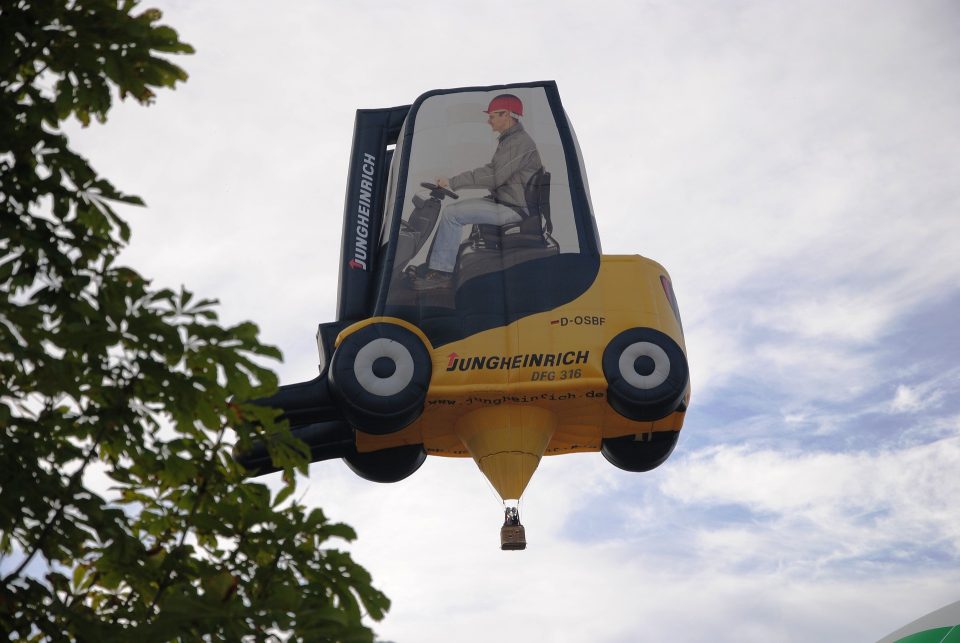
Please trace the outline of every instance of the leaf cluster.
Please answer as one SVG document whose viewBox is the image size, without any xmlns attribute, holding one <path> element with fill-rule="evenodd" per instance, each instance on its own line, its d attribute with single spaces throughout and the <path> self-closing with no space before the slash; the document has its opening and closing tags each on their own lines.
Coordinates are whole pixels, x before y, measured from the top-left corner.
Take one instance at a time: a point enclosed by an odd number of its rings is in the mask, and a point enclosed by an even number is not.
<svg viewBox="0 0 960 643">
<path fill-rule="evenodd" d="M 119 204 L 143 205 L 139 198 L 121 193 L 70 147 L 61 125 L 68 119 L 104 121 L 114 100 L 128 97 L 149 105 L 157 88 L 172 88 L 187 75 L 164 56 L 193 52 L 153 9 L 138 11 L 134 0 L 16 0 L 0 6 L 0 634 L 18 640 L 264 640 L 278 637 L 308 640 L 373 640 L 363 618 L 381 619 L 389 604 L 362 567 L 328 541 L 352 541 L 354 531 L 290 500 L 296 488 L 296 471 L 306 472 L 308 452 L 271 410 L 233 400 L 255 399 L 276 390 L 276 375 L 262 364 L 281 355 L 260 341 L 254 324 L 220 325 L 213 300 L 199 299 L 187 290 L 156 289 L 138 272 L 117 262 L 131 230 L 114 208 Z M 273 499 L 266 486 L 250 481 L 229 454 L 232 441 L 247 447 L 256 439 L 266 440 L 276 465 L 283 468 L 284 487 Z"/>
</svg>

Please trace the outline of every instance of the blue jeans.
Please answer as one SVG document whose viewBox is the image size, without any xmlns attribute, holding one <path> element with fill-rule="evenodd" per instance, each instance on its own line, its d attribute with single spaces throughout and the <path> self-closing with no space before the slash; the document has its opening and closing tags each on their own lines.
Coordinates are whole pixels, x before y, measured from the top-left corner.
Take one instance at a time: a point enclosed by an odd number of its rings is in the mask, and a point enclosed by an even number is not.
<svg viewBox="0 0 960 643">
<path fill-rule="evenodd" d="M 430 254 L 429 269 L 445 272 L 453 272 L 462 238 L 462 226 L 470 224 L 493 224 L 501 226 L 511 223 L 518 223 L 523 219 L 515 210 L 486 198 L 462 199 L 447 206 L 441 214 L 437 232 Z"/>
</svg>

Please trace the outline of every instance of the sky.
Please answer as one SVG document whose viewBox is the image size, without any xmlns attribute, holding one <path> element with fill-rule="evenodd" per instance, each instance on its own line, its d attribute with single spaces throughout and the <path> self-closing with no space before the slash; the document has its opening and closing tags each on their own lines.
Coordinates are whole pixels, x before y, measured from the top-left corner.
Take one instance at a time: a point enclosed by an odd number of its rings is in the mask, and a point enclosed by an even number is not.
<svg viewBox="0 0 960 643">
<path fill-rule="evenodd" d="M 555 79 L 582 150 L 605 254 L 643 254 L 663 264 L 671 274 L 684 322 L 694 392 L 678 447 L 665 465 L 645 475 L 620 472 L 596 453 L 544 458 L 520 505 L 530 547 L 523 553 L 499 551 L 500 502 L 471 460 L 434 458 L 401 484 L 380 485 L 360 480 L 338 461 L 313 464 L 302 486 L 303 502 L 355 527 L 360 537 L 349 549 L 394 603 L 386 619 L 373 625 L 381 640 L 394 642 L 487 641 L 504 630 L 517 640 L 623 643 L 637 641 L 874 641 L 926 613 L 960 599 L 960 329 L 960 180 L 960 5 L 949 0 L 739 1 L 530 2 L 498 5 L 454 2 L 197 2 L 152 1 L 197 53 L 180 59 L 191 80 L 147 109 L 119 103 L 107 125 L 70 130 L 76 145 L 120 189 L 144 197 L 147 209 L 124 208 L 134 233 L 123 259 L 161 287 L 182 285 L 219 301 L 222 321 L 253 320 L 286 357 L 276 368 L 285 384 L 312 379 L 316 373 L 315 325 L 334 319 L 342 210 L 355 109 L 407 105 L 427 90 Z"/>
</svg>

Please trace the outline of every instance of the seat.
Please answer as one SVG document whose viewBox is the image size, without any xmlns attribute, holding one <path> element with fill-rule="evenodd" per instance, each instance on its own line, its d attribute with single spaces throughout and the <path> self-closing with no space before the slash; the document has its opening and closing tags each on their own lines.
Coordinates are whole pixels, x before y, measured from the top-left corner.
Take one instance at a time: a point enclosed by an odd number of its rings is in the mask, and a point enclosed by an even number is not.
<svg viewBox="0 0 960 643">
<path fill-rule="evenodd" d="M 544 247 L 551 243 L 552 223 L 550 215 L 550 173 L 541 167 L 530 179 L 525 188 L 525 198 L 527 205 L 525 209 L 516 207 L 517 212 L 523 217 L 521 221 L 500 226 L 492 224 L 475 224 L 469 238 L 470 245 L 476 250 L 493 249 L 503 250 L 515 248 Z"/>
</svg>

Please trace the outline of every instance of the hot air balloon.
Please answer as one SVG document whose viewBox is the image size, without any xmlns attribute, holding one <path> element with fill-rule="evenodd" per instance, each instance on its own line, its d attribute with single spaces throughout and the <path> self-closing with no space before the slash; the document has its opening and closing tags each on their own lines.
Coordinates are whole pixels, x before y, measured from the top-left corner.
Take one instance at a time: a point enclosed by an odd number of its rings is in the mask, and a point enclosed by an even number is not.
<svg viewBox="0 0 960 643">
<path fill-rule="evenodd" d="M 928 614 L 914 621 L 881 639 L 876 643 L 960 643 L 960 600 Z"/>
<path fill-rule="evenodd" d="M 640 255 L 603 255 L 578 144 L 553 81 L 429 91 L 409 106 L 357 111 L 343 222 L 337 320 L 318 326 L 319 376 L 311 381 L 288 385 L 261 403 L 281 410 L 297 436 L 310 446 L 313 460 L 341 458 L 360 476 L 376 482 L 396 482 L 413 474 L 429 456 L 472 458 L 505 503 L 502 548 L 523 549 L 527 544 L 516 506 L 543 456 L 599 451 L 612 465 L 631 472 L 645 472 L 665 462 L 676 445 L 690 398 L 689 372 L 679 311 L 669 275 L 661 265 Z M 263 446 L 238 456 L 256 474 L 272 470 Z"/>
</svg>

